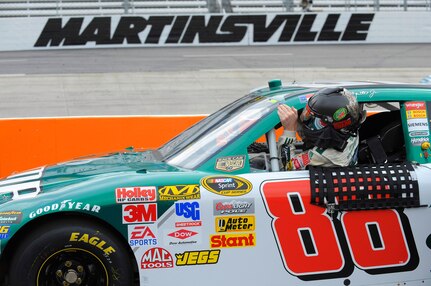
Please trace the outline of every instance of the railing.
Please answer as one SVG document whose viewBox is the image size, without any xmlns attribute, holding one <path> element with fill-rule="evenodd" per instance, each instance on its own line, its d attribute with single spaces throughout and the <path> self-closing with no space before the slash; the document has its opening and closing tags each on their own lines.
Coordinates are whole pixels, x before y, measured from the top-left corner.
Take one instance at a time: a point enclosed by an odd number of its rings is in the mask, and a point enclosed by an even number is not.
<svg viewBox="0 0 431 286">
<path fill-rule="evenodd" d="M 218 13 L 240 13 L 299 12 L 304 11 L 300 4 L 301 0 L 0 0 L 0 17 L 68 16 L 79 15 L 112 15 L 135 14 L 181 14 L 185 13 L 189 14 Z M 356 11 L 431 11 L 431 0 L 314 0 L 310 8 L 311 12 Z"/>
</svg>

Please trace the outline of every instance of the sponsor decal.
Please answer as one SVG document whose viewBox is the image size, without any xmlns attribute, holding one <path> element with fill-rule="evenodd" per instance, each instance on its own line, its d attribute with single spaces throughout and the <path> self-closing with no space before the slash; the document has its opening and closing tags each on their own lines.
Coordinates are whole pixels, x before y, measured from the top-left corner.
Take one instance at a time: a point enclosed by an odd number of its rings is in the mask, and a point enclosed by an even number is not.
<svg viewBox="0 0 431 286">
<path fill-rule="evenodd" d="M 149 203 L 147 204 L 128 204 L 122 206 L 123 212 L 123 224 L 136 223 L 153 222 L 157 222 L 157 203 Z"/>
<path fill-rule="evenodd" d="M 334 112 L 333 117 L 333 118 L 335 121 L 339 121 L 346 117 L 348 112 L 346 108 L 343 107 L 338 109 Z"/>
<path fill-rule="evenodd" d="M 416 137 L 414 138 L 410 138 L 410 140 L 411 144 L 415 146 L 419 146 L 424 142 L 428 142 L 429 140 L 429 138 L 427 137 Z"/>
<path fill-rule="evenodd" d="M 425 102 L 406 102 L 405 105 L 406 110 L 410 111 L 411 110 L 424 110 L 426 107 Z"/>
<path fill-rule="evenodd" d="M 9 237 L 9 234 L 10 226 L 0 225 L 0 239 L 5 239 Z"/>
<path fill-rule="evenodd" d="M 144 253 L 141 259 L 141 269 L 153 269 L 168 268 L 172 268 L 174 264 L 172 256 L 166 249 L 158 247 L 156 247 L 148 250 Z"/>
<path fill-rule="evenodd" d="M 121 45 L 125 43 L 135 46 L 174 45 L 189 45 L 195 43 L 215 44 L 220 43 L 245 43 L 249 38 L 252 43 L 286 43 L 293 42 L 297 43 L 310 42 L 342 42 L 365 41 L 374 17 L 374 13 L 353 13 L 349 14 L 335 13 L 307 13 L 302 15 L 298 14 L 248 15 L 180 15 L 164 16 L 80 17 L 58 18 L 49 18 L 33 47 L 85 46 L 89 44 L 102 45 Z"/>
<path fill-rule="evenodd" d="M 429 136 L 429 131 L 412 131 L 414 132 L 409 132 L 409 136 L 412 137 L 418 137 Z"/>
<path fill-rule="evenodd" d="M 195 201 L 193 202 L 176 202 L 175 205 L 175 210 L 176 214 L 178 217 L 182 217 L 193 220 L 193 221 L 200 220 L 200 217 L 199 202 Z"/>
<path fill-rule="evenodd" d="M 21 222 L 22 218 L 22 212 L 20 211 L 4 211 L 0 212 L 0 224 L 17 224 Z"/>
<path fill-rule="evenodd" d="M 134 203 L 143 202 L 155 202 L 156 200 L 156 187 L 150 186 L 152 187 L 131 187 L 117 188 L 115 193 L 116 195 L 116 202 L 119 203 L 131 203 L 136 202 Z"/>
<path fill-rule="evenodd" d="M 243 198 L 241 199 L 234 199 L 216 200 L 213 202 L 214 210 L 213 215 L 239 214 L 254 213 L 254 198 Z"/>
<path fill-rule="evenodd" d="M 160 186 L 158 190 L 160 200 L 185 200 L 200 199 L 200 194 L 199 185 L 176 185 L 172 186 Z"/>
<path fill-rule="evenodd" d="M 187 222 L 175 222 L 175 227 L 180 228 L 185 227 L 189 227 L 202 226 L 202 221 L 191 221 Z"/>
<path fill-rule="evenodd" d="M 225 234 L 211 235 L 210 238 L 210 247 L 213 248 L 227 248 L 246 247 L 256 246 L 255 238 L 255 234 L 253 233 L 244 233 L 240 234 Z"/>
<path fill-rule="evenodd" d="M 197 232 L 191 231 L 184 229 L 180 229 L 182 230 L 175 231 L 171 233 L 168 234 L 169 236 L 183 240 L 191 237 L 198 234 Z"/>
<path fill-rule="evenodd" d="M 99 205 L 92 205 L 87 203 L 81 202 L 76 202 L 72 200 L 65 200 L 59 203 L 55 203 L 39 208 L 35 211 L 33 211 L 29 214 L 29 218 L 34 218 L 39 215 L 45 214 L 54 211 L 60 211 L 65 210 L 63 211 L 74 210 L 78 210 L 90 212 L 99 213 L 99 212 L 101 208 Z"/>
<path fill-rule="evenodd" d="M 133 247 L 134 246 L 153 246 L 158 244 L 158 240 L 155 234 L 156 233 L 156 229 L 154 225 L 129 225 L 128 227 L 129 241 L 129 245 Z"/>
<path fill-rule="evenodd" d="M 252 184 L 248 180 L 235 176 L 209 176 L 211 177 L 206 177 L 202 179 L 202 185 L 208 190 L 216 194 L 226 196 L 241 196 L 250 192 L 252 188 Z"/>
<path fill-rule="evenodd" d="M 244 166 L 245 156 L 232 156 L 228 157 L 217 158 L 215 169 L 228 172 L 232 172 L 243 168 Z"/>
<path fill-rule="evenodd" d="M 82 234 L 78 232 L 72 232 L 69 241 L 72 242 L 81 242 L 92 245 L 101 250 L 108 256 L 116 251 L 112 246 L 107 245 L 107 242 L 101 239 L 97 236 L 91 236 L 90 234 L 84 233 Z"/>
<path fill-rule="evenodd" d="M 210 264 L 215 264 L 218 262 L 221 250 L 217 249 L 213 250 L 208 250 L 190 251 L 186 251 L 182 253 L 175 254 L 176 260 L 176 265 L 179 266 L 201 265 Z"/>
<path fill-rule="evenodd" d="M 216 217 L 215 220 L 215 228 L 216 232 L 235 232 L 254 231 L 255 229 L 255 217 L 253 216 L 230 216 L 226 217 Z"/>
</svg>

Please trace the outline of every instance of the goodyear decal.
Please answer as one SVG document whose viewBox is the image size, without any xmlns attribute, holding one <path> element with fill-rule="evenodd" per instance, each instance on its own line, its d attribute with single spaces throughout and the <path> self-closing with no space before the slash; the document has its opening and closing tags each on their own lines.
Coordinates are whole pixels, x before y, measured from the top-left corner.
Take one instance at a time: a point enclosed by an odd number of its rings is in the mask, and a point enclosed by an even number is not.
<svg viewBox="0 0 431 286">
<path fill-rule="evenodd" d="M 253 216 L 227 216 L 223 217 L 216 217 L 215 222 L 215 228 L 216 232 L 235 232 L 254 231 L 255 229 L 255 217 Z"/>
<path fill-rule="evenodd" d="M 22 218 L 22 212 L 20 211 L 2 211 L 4 212 L 0 212 L 0 224 L 18 224 L 21 222 Z"/>
<path fill-rule="evenodd" d="M 171 186 L 161 186 L 158 188 L 159 198 L 161 200 L 183 200 L 200 199 L 200 194 L 199 185 L 173 185 Z"/>
<path fill-rule="evenodd" d="M 107 255 L 109 255 L 115 252 L 116 250 L 111 246 L 107 245 L 107 242 L 103 240 L 97 236 L 91 236 L 90 234 L 84 233 L 82 234 L 78 232 L 72 232 L 69 241 L 72 242 L 81 242 L 92 245 L 101 250 Z"/>
<path fill-rule="evenodd" d="M 215 169 L 227 172 L 232 172 L 243 168 L 244 166 L 245 156 L 232 156 L 228 157 L 217 158 Z"/>
<path fill-rule="evenodd" d="M 218 262 L 221 250 L 217 249 L 215 250 L 208 250 L 190 251 L 186 251 L 182 253 L 175 254 L 176 260 L 176 266 L 185 266 L 196 265 L 215 264 Z"/>
<path fill-rule="evenodd" d="M 241 196 L 250 192 L 252 188 L 252 184 L 248 180 L 235 176 L 209 176 L 211 177 L 206 177 L 202 179 L 202 185 L 208 190 L 216 194 L 226 196 Z"/>
<path fill-rule="evenodd" d="M 210 247 L 213 248 L 228 248 L 247 247 L 251 247 L 256 245 L 255 238 L 255 234 L 254 232 L 252 233 L 230 234 L 223 234 L 211 235 L 210 238 Z"/>
</svg>

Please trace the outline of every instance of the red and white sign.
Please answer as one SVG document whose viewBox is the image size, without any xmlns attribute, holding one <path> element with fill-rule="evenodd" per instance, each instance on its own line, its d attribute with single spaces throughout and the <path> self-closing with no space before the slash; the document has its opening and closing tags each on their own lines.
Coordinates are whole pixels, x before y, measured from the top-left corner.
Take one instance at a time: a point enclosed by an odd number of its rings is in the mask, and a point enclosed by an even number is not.
<svg viewBox="0 0 431 286">
<path fill-rule="evenodd" d="M 141 259 L 141 269 L 151 269 L 168 268 L 172 268 L 174 264 L 172 256 L 166 249 L 158 247 L 156 247 L 148 250 L 144 253 Z"/>
<path fill-rule="evenodd" d="M 157 203 L 150 203 L 148 204 L 131 204 L 123 205 L 123 224 L 138 223 L 153 222 L 157 222 Z"/>
<path fill-rule="evenodd" d="M 198 234 L 197 232 L 191 231 L 185 229 L 181 229 L 177 231 L 175 231 L 173 232 L 168 234 L 169 236 L 183 240 L 189 238 Z"/>
<path fill-rule="evenodd" d="M 129 187 L 117 188 L 116 191 L 116 202 L 119 203 L 125 203 L 150 202 L 155 202 L 157 197 L 156 194 L 156 187 L 152 186 L 148 187 Z"/>
</svg>

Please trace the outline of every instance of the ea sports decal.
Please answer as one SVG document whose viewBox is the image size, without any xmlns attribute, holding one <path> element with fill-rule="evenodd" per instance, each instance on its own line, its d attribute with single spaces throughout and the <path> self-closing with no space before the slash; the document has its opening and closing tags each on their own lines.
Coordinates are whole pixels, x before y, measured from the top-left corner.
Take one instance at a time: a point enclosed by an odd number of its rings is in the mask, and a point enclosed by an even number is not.
<svg viewBox="0 0 431 286">
<path fill-rule="evenodd" d="M 133 247 L 136 246 L 153 246 L 158 244 L 157 229 L 155 225 L 153 224 L 146 224 L 144 225 L 128 225 L 128 229 L 129 245 Z"/>
<path fill-rule="evenodd" d="M 212 192 L 219 195 L 228 196 L 241 196 L 250 192 L 252 188 L 252 184 L 248 180 L 235 176 L 209 176 L 211 177 L 206 177 L 202 179 L 201 183 L 203 187 Z"/>
<path fill-rule="evenodd" d="M 227 157 L 217 158 L 215 169 L 227 172 L 232 172 L 243 168 L 244 166 L 245 156 L 231 156 Z"/>
<path fill-rule="evenodd" d="M 172 256 L 166 249 L 158 247 L 156 247 L 148 250 L 144 253 L 141 259 L 141 269 L 151 269 L 168 268 L 172 268 L 174 264 Z"/>
</svg>

